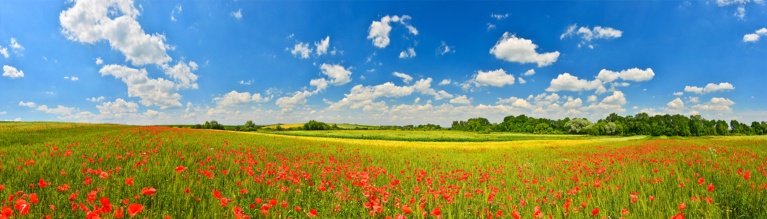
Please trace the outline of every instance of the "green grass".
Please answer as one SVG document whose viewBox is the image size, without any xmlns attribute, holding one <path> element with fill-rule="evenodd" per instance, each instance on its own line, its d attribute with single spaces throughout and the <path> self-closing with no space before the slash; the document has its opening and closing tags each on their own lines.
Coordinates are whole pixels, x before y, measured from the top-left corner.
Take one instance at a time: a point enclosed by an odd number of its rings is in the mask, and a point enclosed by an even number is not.
<svg viewBox="0 0 767 219">
<path fill-rule="evenodd" d="M 86 212 L 101 206 L 99 198 L 108 198 L 115 209 L 101 214 L 101 218 L 113 218 L 114 211 L 134 203 L 146 207 L 135 218 L 234 218 L 236 206 L 252 218 L 309 218 L 310 209 L 316 210 L 321 218 L 382 218 L 403 214 L 402 206 L 406 205 L 413 210 L 406 218 L 437 218 L 430 213 L 437 207 L 442 218 L 485 218 L 500 211 L 506 219 L 514 211 L 529 219 L 537 206 L 545 218 L 592 218 L 591 212 L 598 207 L 596 218 L 668 218 L 681 212 L 688 218 L 767 218 L 764 206 L 767 201 L 767 178 L 765 171 L 767 156 L 767 139 L 747 137 L 690 138 L 649 140 L 613 138 L 590 138 L 559 140 L 525 140 L 502 142 L 423 142 L 345 139 L 173 128 L 70 124 L 21 124 L 13 127 L 0 126 L 0 206 L 13 208 L 14 218 L 39 218 L 47 214 L 57 218 L 85 218 Z M 34 193 L 41 202 L 31 205 L 29 215 L 20 216 L 14 206 L 18 199 L 31 202 L 29 195 Z M 145 195 L 140 192 L 144 187 L 158 190 L 155 195 Z M 365 203 L 380 203 L 380 213 L 368 208 Z M 272 199 L 279 203 L 265 212 L 260 211 Z M 41 178 L 50 185 L 42 189 L 37 185 Z M 70 190 L 58 191 L 56 187 L 70 185 Z M 134 185 L 125 185 L 126 178 L 134 178 Z M 173 169 L 184 166 L 186 171 L 178 173 Z M 745 170 L 751 174 L 749 180 L 742 177 Z M 572 203 L 568 210 L 563 206 L 567 199 Z M 686 209 L 678 210 L 679 203 L 686 203 Z M 224 199 L 213 197 L 217 189 Z M 631 193 L 637 194 L 637 202 L 632 202 Z M 716 188 L 709 192 L 707 187 L 710 183 Z M 96 201 L 89 201 L 89 192 Z M 624 208 L 629 215 L 620 214 Z M 221 200 L 229 200 L 224 207 Z M 88 210 L 80 210 L 80 204 Z"/>
<path fill-rule="evenodd" d="M 482 134 L 471 132 L 445 130 L 435 131 L 414 131 L 392 130 L 338 130 L 316 131 L 306 131 L 300 130 L 298 131 L 269 131 L 268 133 L 284 135 L 322 137 L 350 139 L 387 140 L 406 141 L 441 142 L 477 142 L 500 141 L 540 140 L 590 140 L 594 139 L 609 140 L 632 140 L 645 138 L 645 136 L 619 137 L 603 136 L 575 135 L 531 134 L 496 132 L 488 134 Z"/>
</svg>

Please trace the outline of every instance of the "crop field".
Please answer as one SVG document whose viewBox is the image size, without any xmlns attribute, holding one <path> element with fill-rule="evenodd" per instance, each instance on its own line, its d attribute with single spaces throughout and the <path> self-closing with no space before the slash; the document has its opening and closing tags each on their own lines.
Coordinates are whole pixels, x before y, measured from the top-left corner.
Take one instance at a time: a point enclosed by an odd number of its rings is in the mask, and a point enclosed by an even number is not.
<svg viewBox="0 0 767 219">
<path fill-rule="evenodd" d="M 767 137 L 723 137 L 676 139 L 587 138 L 478 142 L 428 142 L 369 140 L 186 129 L 181 128 L 39 123 L 0 123 L 0 218 L 767 218 Z"/>
<path fill-rule="evenodd" d="M 599 139 L 604 140 L 615 140 L 640 139 L 644 136 L 620 137 L 579 135 L 565 134 L 560 135 L 552 134 L 531 134 L 500 132 L 496 132 L 488 134 L 483 134 L 471 132 L 443 130 L 437 131 L 413 131 L 391 130 L 336 130 L 314 131 L 290 130 L 292 131 L 270 131 L 269 133 L 276 134 L 298 136 L 305 136 L 335 138 L 354 139 L 385 140 L 408 141 L 441 142 L 475 142 L 498 141 L 537 140 L 595 140 Z"/>
</svg>

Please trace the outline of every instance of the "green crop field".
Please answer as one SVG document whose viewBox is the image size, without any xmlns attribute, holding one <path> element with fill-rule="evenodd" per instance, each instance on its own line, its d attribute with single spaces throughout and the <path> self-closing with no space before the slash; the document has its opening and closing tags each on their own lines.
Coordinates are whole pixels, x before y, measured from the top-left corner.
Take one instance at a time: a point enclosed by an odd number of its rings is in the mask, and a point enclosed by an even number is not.
<svg viewBox="0 0 767 219">
<path fill-rule="evenodd" d="M 316 131 L 305 131 L 300 130 L 296 131 L 269 131 L 268 133 L 284 135 L 323 137 L 351 139 L 391 140 L 402 141 L 450 142 L 473 142 L 496 141 L 540 140 L 587 140 L 591 139 L 612 140 L 632 140 L 646 138 L 643 136 L 621 137 L 578 135 L 533 134 L 509 133 L 498 133 L 483 134 L 471 132 L 443 130 L 437 131 L 414 131 L 392 130 L 338 130 Z"/>
<path fill-rule="evenodd" d="M 422 142 L 351 139 L 173 128 L 54 123 L 1 123 L 0 128 L 0 217 L 5 218 L 321 218 L 652 218 L 665 218 L 682 215 L 687 218 L 767 218 L 764 208 L 767 201 L 767 140 L 763 137 L 722 137 L 677 139 L 611 138 L 511 135 L 489 135 L 516 141 L 468 142 Z M 409 138 L 426 138 L 443 132 L 398 132 Z M 382 136 L 397 136 L 398 131 L 371 131 Z M 447 136 L 476 139 L 473 134 L 461 135 L 445 131 Z M 360 132 L 335 131 L 329 133 L 356 134 Z M 523 140 L 528 138 L 540 137 L 551 139 Z"/>
</svg>

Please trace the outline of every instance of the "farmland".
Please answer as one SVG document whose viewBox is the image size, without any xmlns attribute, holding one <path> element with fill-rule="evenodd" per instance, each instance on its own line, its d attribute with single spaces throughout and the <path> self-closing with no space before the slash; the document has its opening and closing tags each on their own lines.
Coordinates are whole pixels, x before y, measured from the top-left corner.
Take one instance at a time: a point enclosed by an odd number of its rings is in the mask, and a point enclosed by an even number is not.
<svg viewBox="0 0 767 219">
<path fill-rule="evenodd" d="M 0 123 L 0 218 L 130 218 L 388 218 L 666 218 L 683 215 L 687 218 L 767 218 L 764 207 L 767 200 L 767 137 L 720 137 L 660 139 L 575 137 L 532 140 L 477 142 L 438 142 L 371 140 L 273 134 L 184 129 L 180 128 L 54 123 Z M 423 132 L 414 131 L 404 136 L 416 136 Z"/>
<path fill-rule="evenodd" d="M 481 134 L 473 132 L 454 131 L 448 130 L 422 131 L 384 130 L 338 130 L 316 131 L 299 131 L 273 131 L 268 133 L 297 136 L 307 136 L 337 138 L 352 139 L 359 139 L 382 140 L 440 142 L 472 142 L 495 141 L 541 140 L 580 140 L 599 139 L 606 140 L 611 139 L 615 140 L 626 139 L 641 139 L 645 136 L 619 137 L 580 135 L 550 134 L 532 134 L 510 133 L 499 133 Z"/>
</svg>

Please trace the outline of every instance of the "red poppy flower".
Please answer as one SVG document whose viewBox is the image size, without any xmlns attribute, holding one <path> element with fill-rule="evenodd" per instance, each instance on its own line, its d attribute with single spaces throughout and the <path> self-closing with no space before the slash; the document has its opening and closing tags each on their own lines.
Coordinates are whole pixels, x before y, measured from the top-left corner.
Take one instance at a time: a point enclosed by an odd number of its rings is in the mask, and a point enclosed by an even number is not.
<svg viewBox="0 0 767 219">
<path fill-rule="evenodd" d="M 179 167 L 175 168 L 175 171 L 178 173 L 180 173 L 186 170 L 187 169 L 183 166 L 177 166 Z"/>
<path fill-rule="evenodd" d="M 715 186 L 713 184 L 709 184 L 708 187 L 708 192 L 713 192 L 715 190 Z"/>
<path fill-rule="evenodd" d="M 686 207 L 686 203 L 681 203 L 678 205 L 678 209 L 681 211 L 685 209 Z"/>
<path fill-rule="evenodd" d="M 316 217 L 318 214 L 318 212 L 314 209 L 312 207 L 312 210 L 311 208 L 308 216 L 312 217 Z"/>
<path fill-rule="evenodd" d="M 140 204 L 131 204 L 128 208 L 128 214 L 131 218 L 132 217 L 136 215 L 144 210 L 144 206 Z"/>
<path fill-rule="evenodd" d="M 156 189 L 149 187 L 151 188 L 142 188 L 141 193 L 144 195 L 154 195 L 156 193 Z"/>
<path fill-rule="evenodd" d="M 599 209 L 598 208 L 594 208 L 591 213 L 593 215 L 591 216 L 595 216 L 599 213 Z"/>
</svg>

